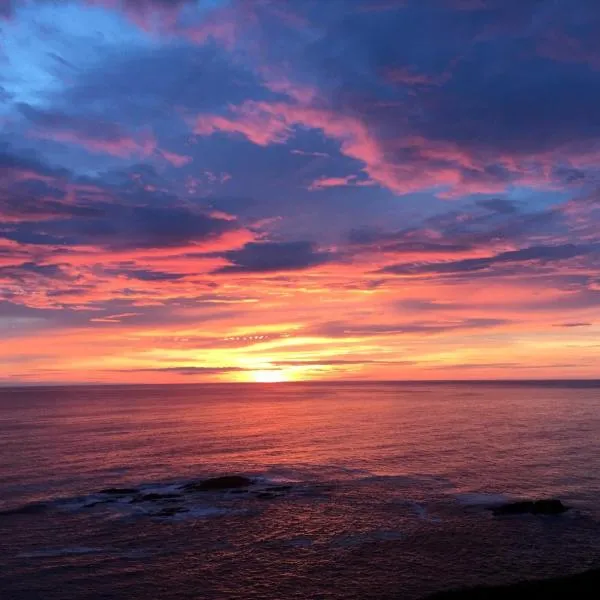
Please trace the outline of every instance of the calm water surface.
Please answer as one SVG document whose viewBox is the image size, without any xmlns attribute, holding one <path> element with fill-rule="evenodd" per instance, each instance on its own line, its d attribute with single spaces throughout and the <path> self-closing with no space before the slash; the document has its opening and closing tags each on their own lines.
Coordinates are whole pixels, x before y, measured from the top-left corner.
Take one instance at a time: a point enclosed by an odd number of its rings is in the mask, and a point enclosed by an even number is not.
<svg viewBox="0 0 600 600">
<path fill-rule="evenodd" d="M 1 599 L 192 598 L 415 598 L 442 588 L 561 574 L 600 565 L 600 386 L 590 384 L 344 384 L 94 387 L 0 389 L 0 512 L 0 595 Z M 204 477 L 239 472 L 257 481 L 250 494 L 200 493 L 151 502 L 138 502 L 140 493 L 179 494 L 184 484 Z M 521 517 L 498 519 L 485 507 L 509 498 L 558 497 L 574 509 L 560 518 Z M 107 487 L 136 488 L 139 494 L 108 499 L 98 492 Z M 270 496 L 266 488 L 279 485 L 292 487 Z"/>
</svg>

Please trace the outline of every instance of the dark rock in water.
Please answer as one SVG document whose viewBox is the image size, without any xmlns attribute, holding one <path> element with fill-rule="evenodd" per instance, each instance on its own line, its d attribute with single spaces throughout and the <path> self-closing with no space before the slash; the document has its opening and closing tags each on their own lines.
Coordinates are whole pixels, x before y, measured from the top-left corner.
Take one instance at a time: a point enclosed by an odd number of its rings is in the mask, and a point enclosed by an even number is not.
<svg viewBox="0 0 600 600">
<path fill-rule="evenodd" d="M 575 575 L 537 581 L 526 581 L 511 585 L 494 587 L 483 587 L 460 590 L 445 591 L 429 596 L 429 600 L 497 600 L 542 599 L 546 600 L 559 599 L 569 599 L 588 600 L 597 599 L 600 586 L 600 568 Z"/>
<path fill-rule="evenodd" d="M 131 501 L 132 503 L 136 503 L 150 501 L 156 501 L 176 499 L 180 499 L 182 497 L 178 494 L 172 493 L 158 494 L 160 493 L 151 493 L 135 497 Z"/>
<path fill-rule="evenodd" d="M 493 514 L 497 516 L 508 515 L 526 514 L 543 515 L 557 515 L 565 512 L 570 509 L 559 500 L 555 499 L 546 499 L 548 500 L 530 501 L 523 501 L 510 503 L 492 508 Z"/>
<path fill-rule="evenodd" d="M 100 493 L 108 495 L 126 495 L 135 494 L 139 493 L 139 490 L 134 488 L 108 488 L 100 491 Z"/>
<path fill-rule="evenodd" d="M 261 492 L 256 495 L 257 498 L 262 499 L 275 499 L 281 496 L 279 494 L 271 492 Z"/>
<path fill-rule="evenodd" d="M 168 507 L 155 514 L 154 516 L 163 517 L 175 516 L 176 515 L 183 512 L 188 512 L 188 510 L 182 507 Z"/>
<path fill-rule="evenodd" d="M 499 506 L 491 508 L 494 515 L 503 515 L 520 514 L 533 513 L 534 505 L 534 501 L 522 501 L 518 502 L 509 503 Z"/>
<path fill-rule="evenodd" d="M 534 503 L 534 514 L 562 514 L 570 509 L 570 507 L 564 505 L 560 500 L 554 499 L 547 500 L 540 500 Z"/>
<path fill-rule="evenodd" d="M 225 476 L 208 479 L 200 482 L 192 483 L 185 485 L 184 489 L 188 491 L 220 491 L 237 488 L 249 487 L 254 482 L 250 479 L 243 476 L 234 475 L 232 476 Z"/>
</svg>

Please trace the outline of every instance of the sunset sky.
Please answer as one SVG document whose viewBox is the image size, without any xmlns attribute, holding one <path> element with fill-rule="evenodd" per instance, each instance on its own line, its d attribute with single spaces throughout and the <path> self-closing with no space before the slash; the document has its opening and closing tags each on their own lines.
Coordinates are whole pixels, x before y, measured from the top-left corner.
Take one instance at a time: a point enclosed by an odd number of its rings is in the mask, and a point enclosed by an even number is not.
<svg viewBox="0 0 600 600">
<path fill-rule="evenodd" d="M 0 384 L 112 382 L 130 383 L 360 379 L 600 378 L 600 3 L 596 0 L 117 0 L 48 1 L 0 0 Z"/>
</svg>

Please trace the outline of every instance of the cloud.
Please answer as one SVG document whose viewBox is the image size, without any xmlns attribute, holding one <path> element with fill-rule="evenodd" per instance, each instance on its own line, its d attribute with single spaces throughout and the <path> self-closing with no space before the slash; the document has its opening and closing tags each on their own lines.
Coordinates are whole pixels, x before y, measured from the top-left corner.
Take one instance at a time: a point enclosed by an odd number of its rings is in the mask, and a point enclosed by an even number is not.
<svg viewBox="0 0 600 600">
<path fill-rule="evenodd" d="M 230 107 L 231 115 L 203 114 L 197 117 L 194 128 L 196 135 L 205 136 L 220 132 L 242 136 L 259 146 L 288 143 L 299 129 L 307 128 L 322 131 L 324 135 L 338 143 L 342 154 L 363 164 L 363 169 L 370 180 L 400 195 L 436 187 L 446 188 L 449 196 L 461 193 L 496 193 L 526 177 L 534 177 L 517 164 L 507 161 L 485 164 L 474 155 L 461 149 L 456 140 L 430 140 L 420 134 L 398 137 L 383 136 L 380 125 L 370 124 L 369 120 L 333 109 L 287 103 L 246 101 L 240 105 Z M 326 177 L 310 187 L 317 189 L 324 186 L 322 182 L 339 185 L 350 182 Z M 542 183 L 545 179 L 540 175 L 536 178 Z M 388 127 L 393 131 L 396 125 L 392 124 Z M 369 185 L 359 181 L 358 185 Z"/>
<path fill-rule="evenodd" d="M 330 110 L 283 103 L 273 103 L 248 101 L 237 107 L 232 107 L 232 116 L 208 115 L 201 115 L 197 118 L 194 131 L 200 135 L 209 135 L 218 131 L 243 135 L 257 145 L 264 146 L 283 143 L 290 139 L 295 127 L 304 127 L 321 130 L 328 136 L 340 142 L 342 154 L 365 163 L 365 171 L 375 181 L 395 191 L 409 191 L 411 188 L 397 176 L 392 165 L 385 160 L 383 150 L 378 141 L 369 131 L 366 125 L 358 118 L 336 113 Z"/>
<path fill-rule="evenodd" d="M 383 268 L 380 272 L 394 274 L 425 274 L 429 273 L 446 274 L 465 273 L 483 270 L 497 264 L 512 263 L 520 263 L 532 261 L 537 261 L 542 263 L 560 261 L 591 254 L 600 251 L 600 245 L 587 245 L 579 246 L 571 244 L 552 246 L 539 246 L 504 252 L 491 257 L 476 258 L 426 264 L 406 264 L 394 265 Z"/>
<path fill-rule="evenodd" d="M 443 239 L 437 241 L 431 238 L 431 232 L 410 229 L 392 232 L 387 232 L 377 229 L 362 228 L 351 230 L 348 235 L 348 241 L 352 247 L 358 247 L 359 251 L 366 249 L 395 254 L 410 254 L 431 255 L 460 254 L 467 253 L 473 250 L 473 245 L 465 243 L 452 243 Z"/>
<path fill-rule="evenodd" d="M 87 118 L 68 115 L 55 112 L 43 111 L 34 108 L 28 105 L 21 105 L 21 112 L 35 125 L 34 129 L 30 130 L 30 134 L 57 142 L 62 142 L 79 145 L 94 153 L 105 153 L 120 157 L 130 157 L 134 155 L 149 156 L 156 150 L 156 141 L 152 133 L 148 130 L 142 130 L 135 136 L 130 135 L 124 131 L 122 127 L 114 122 L 98 121 Z"/>
<path fill-rule="evenodd" d="M 5 223 L 12 221 L 33 221 L 37 222 L 65 217 L 93 217 L 101 215 L 101 209 L 97 207 L 34 196 L 28 195 L 25 190 L 20 194 L 13 193 L 5 196 L 0 194 L 0 219 Z"/>
<path fill-rule="evenodd" d="M 219 268 L 213 272 L 218 274 L 235 273 L 268 273 L 303 270 L 324 264 L 333 260 L 333 253 L 317 250 L 312 242 L 304 241 L 296 242 L 252 242 L 245 245 L 242 249 L 228 251 L 218 255 L 228 260 L 232 264 Z"/>
<path fill-rule="evenodd" d="M 392 84 L 401 84 L 411 86 L 424 86 L 437 85 L 443 81 L 440 79 L 426 74 L 413 72 L 408 67 L 400 67 L 398 68 L 392 68 L 385 70 L 385 79 Z"/>
<path fill-rule="evenodd" d="M 179 366 L 176 367 L 150 368 L 145 368 L 121 370 L 118 372 L 125 373 L 169 373 L 186 376 L 205 376 L 218 375 L 243 372 L 250 372 L 253 370 L 234 366 L 216 367 Z"/>
<path fill-rule="evenodd" d="M 159 151 L 163 157 L 175 167 L 181 168 L 189 164 L 193 161 L 192 157 L 170 152 L 163 150 Z"/>
<path fill-rule="evenodd" d="M 425 10 L 416 2 L 406 2 L 400 11 L 347 14 L 343 20 L 332 11 L 322 16 L 322 36 L 302 59 L 286 57 L 302 71 L 310 70 L 321 88 L 315 99 L 292 103 L 248 101 L 231 106 L 229 114 L 199 115 L 195 132 L 204 136 L 219 131 L 242 136 L 261 146 L 286 143 L 303 128 L 319 129 L 329 138 L 339 143 L 343 155 L 361 162 L 370 178 L 398 194 L 436 187 L 447 187 L 446 193 L 500 193 L 512 185 L 522 183 L 548 187 L 552 185 L 552 168 L 576 156 L 585 155 L 597 135 L 599 87 L 589 72 L 564 68 L 529 51 L 519 35 L 510 36 L 510 26 L 520 32 L 538 11 L 543 24 L 541 3 L 437 4 L 437 10 Z M 386 94 L 387 103 L 377 101 L 383 94 L 377 73 L 396 73 L 402 86 L 421 88 L 407 96 L 405 88 Z M 426 49 L 420 41 L 423 30 L 437 43 Z M 598 13 L 597 7 L 580 2 L 583 15 Z M 570 11 L 557 8 L 551 19 L 570 18 Z M 336 40 L 344 39 L 344 53 L 337 52 Z M 331 72 L 337 73 L 333 84 L 325 78 Z"/>
<path fill-rule="evenodd" d="M 319 366 L 355 366 L 379 364 L 380 365 L 410 365 L 417 364 L 417 361 L 402 360 L 396 361 L 377 360 L 365 359 L 337 359 L 325 357 L 323 359 L 319 359 L 301 360 L 303 359 L 284 361 L 279 360 L 271 363 L 277 367 L 296 367 Z"/>
<path fill-rule="evenodd" d="M 171 140 L 168 147 L 170 152 L 185 154 L 177 144 L 175 134 L 186 137 L 190 134 L 184 120 L 191 111 L 213 110 L 229 103 L 237 103 L 249 98 L 260 100 L 272 95 L 260 85 L 260 78 L 244 67 L 231 61 L 229 57 L 212 46 L 198 47 L 183 43 L 173 43 L 159 48 L 151 47 L 135 48 L 124 54 L 113 53 L 93 69 L 83 72 L 63 94 L 61 102 L 65 110 L 70 107 L 86 107 L 87 114 L 93 114 L 97 119 L 115 122 L 123 122 L 137 130 L 151 126 L 158 137 L 163 136 Z"/>
<path fill-rule="evenodd" d="M 348 323 L 341 321 L 336 321 L 322 324 L 315 329 L 315 333 L 331 337 L 373 337 L 384 336 L 442 334 L 463 331 L 494 328 L 509 324 L 510 320 L 489 318 L 472 318 L 463 320 L 441 321 L 421 321 L 409 323 L 383 324 L 376 324 L 362 325 L 354 323 Z"/>
<path fill-rule="evenodd" d="M 64 177 L 68 174 L 68 170 L 63 168 L 54 168 L 46 164 L 37 157 L 29 155 L 23 155 L 10 151 L 9 148 L 0 145 L 0 183 L 5 184 L 30 179 L 43 180 L 52 180 L 56 178 Z"/>
<path fill-rule="evenodd" d="M 55 219 L 47 223 L 42 237 L 33 223 L 23 223 L 12 226 L 4 235 L 8 239 L 29 244 L 47 244 L 90 245 L 116 250 L 166 248 L 175 248 L 216 239 L 225 234 L 238 229 L 237 223 L 228 219 L 217 218 L 189 208 L 175 207 L 130 206 L 122 204 L 101 204 L 94 207 L 99 211 L 88 218 L 68 219 Z"/>
<path fill-rule="evenodd" d="M 369 180 L 359 180 L 355 174 L 342 177 L 322 177 L 314 181 L 309 185 L 308 189 L 312 191 L 338 187 L 347 187 L 352 186 L 363 187 L 375 185 L 375 183 Z"/>
<path fill-rule="evenodd" d="M 236 379 L 236 370 L 260 363 L 314 374 L 358 371 L 367 378 L 397 374 L 392 357 L 409 357 L 401 371 L 416 378 L 425 366 L 475 364 L 497 377 L 519 364 L 559 365 L 571 376 L 591 376 L 596 356 L 594 330 L 600 304 L 599 168 L 600 100 L 598 73 L 600 7 L 593 1 L 504 0 L 260 1 L 74 0 L 68 4 L 33 0 L 3 4 L 3 65 L 0 82 L 0 328 L 14 356 L 48 356 L 16 373 L 4 368 L 0 348 L 0 378 L 84 380 L 100 364 L 106 380 L 165 380 L 182 373 Z"/>
<path fill-rule="evenodd" d="M 61 308 L 98 310 L 102 302 L 125 297 L 129 303 L 141 302 L 167 305 L 171 298 L 198 296 L 210 281 L 187 281 L 219 265 L 221 261 L 206 257 L 206 253 L 239 248 L 256 237 L 254 233 L 240 224 L 233 215 L 213 210 L 209 204 L 191 200 L 182 203 L 175 195 L 160 190 L 150 191 L 142 179 L 152 179 L 157 189 L 165 184 L 154 170 L 138 168 L 94 177 L 77 177 L 65 170 L 54 170 L 33 159 L 6 154 L 0 155 L 0 276 L 4 298 L 33 307 L 53 310 Z"/>
<path fill-rule="evenodd" d="M 136 268 L 130 268 L 125 267 L 121 268 L 107 269 L 102 270 L 104 275 L 113 275 L 141 281 L 158 282 L 164 282 L 180 280 L 186 276 L 185 274 L 167 272 Z"/>
</svg>

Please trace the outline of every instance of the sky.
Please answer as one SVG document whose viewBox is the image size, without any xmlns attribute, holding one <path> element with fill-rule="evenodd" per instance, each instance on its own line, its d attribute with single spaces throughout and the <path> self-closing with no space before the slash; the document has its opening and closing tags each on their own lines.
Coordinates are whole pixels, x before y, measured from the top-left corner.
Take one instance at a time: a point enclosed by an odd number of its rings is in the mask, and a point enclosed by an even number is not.
<svg viewBox="0 0 600 600">
<path fill-rule="evenodd" d="M 0 385 L 68 383 L 182 383 L 239 381 L 600 378 L 600 2 L 591 0 L 0 0 Z"/>
</svg>

